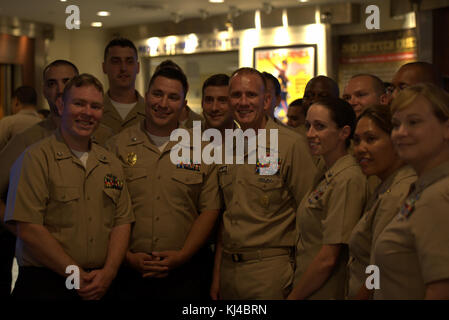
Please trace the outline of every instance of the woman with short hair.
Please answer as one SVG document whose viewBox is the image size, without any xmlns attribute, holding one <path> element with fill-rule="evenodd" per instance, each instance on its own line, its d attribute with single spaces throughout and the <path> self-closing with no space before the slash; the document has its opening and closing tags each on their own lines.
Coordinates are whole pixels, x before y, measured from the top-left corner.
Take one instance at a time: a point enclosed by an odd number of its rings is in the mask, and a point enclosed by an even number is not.
<svg viewBox="0 0 449 320">
<path fill-rule="evenodd" d="M 416 182 L 411 185 L 409 192 L 399 212 L 384 229 L 375 242 L 372 263 L 378 266 L 380 273 L 380 288 L 374 291 L 374 299 L 449 299 L 449 153 L 449 94 L 432 84 L 421 84 L 403 89 L 391 104 L 393 128 L 391 137 L 400 158 L 414 168 L 418 177 Z"/>
</svg>

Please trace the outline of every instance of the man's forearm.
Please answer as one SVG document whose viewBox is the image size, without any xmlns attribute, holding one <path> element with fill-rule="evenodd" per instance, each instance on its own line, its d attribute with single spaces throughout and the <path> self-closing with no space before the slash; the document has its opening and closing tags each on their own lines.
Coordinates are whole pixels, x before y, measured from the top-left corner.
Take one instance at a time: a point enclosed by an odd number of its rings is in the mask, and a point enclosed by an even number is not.
<svg viewBox="0 0 449 320">
<path fill-rule="evenodd" d="M 21 222 L 17 222 L 17 236 L 23 240 L 29 250 L 38 261 L 48 268 L 63 276 L 68 276 L 65 272 L 68 265 L 77 265 L 77 263 L 67 254 L 59 243 L 43 225 Z"/>
<path fill-rule="evenodd" d="M 125 257 L 128 248 L 130 233 L 130 224 L 122 224 L 124 225 L 117 226 L 112 229 L 109 242 L 108 249 L 108 253 L 104 268 L 106 270 L 112 274 L 114 278 L 118 270 Z"/>
<path fill-rule="evenodd" d="M 211 233 L 216 223 L 219 212 L 217 209 L 213 211 L 205 211 L 200 214 L 193 224 L 182 249 L 182 253 L 186 260 L 190 259 L 204 244 L 207 240 Z"/>
</svg>

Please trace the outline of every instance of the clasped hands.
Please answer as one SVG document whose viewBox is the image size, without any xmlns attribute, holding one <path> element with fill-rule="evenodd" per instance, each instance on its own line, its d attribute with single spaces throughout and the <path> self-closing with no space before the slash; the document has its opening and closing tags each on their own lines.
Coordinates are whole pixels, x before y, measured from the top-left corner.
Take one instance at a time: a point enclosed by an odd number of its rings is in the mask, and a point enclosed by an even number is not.
<svg viewBox="0 0 449 320">
<path fill-rule="evenodd" d="M 151 277 L 156 278 L 163 278 L 167 276 L 170 271 L 176 268 L 181 265 L 187 260 L 181 251 L 171 250 L 167 250 L 169 251 L 153 252 L 151 254 L 141 253 L 143 252 L 133 253 L 128 251 L 126 255 L 126 260 L 129 265 L 140 273 L 141 273 L 143 278 Z"/>
</svg>

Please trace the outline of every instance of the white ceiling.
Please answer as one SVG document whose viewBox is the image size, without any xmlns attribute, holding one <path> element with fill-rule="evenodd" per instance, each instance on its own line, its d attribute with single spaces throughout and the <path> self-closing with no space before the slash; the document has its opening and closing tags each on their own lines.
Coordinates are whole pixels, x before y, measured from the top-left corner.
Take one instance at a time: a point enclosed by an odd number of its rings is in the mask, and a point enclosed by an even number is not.
<svg viewBox="0 0 449 320">
<path fill-rule="evenodd" d="M 220 4 L 209 3 L 208 0 L 82 0 L 61 2 L 60 0 L 0 0 L 0 16 L 16 17 L 23 20 L 48 23 L 58 26 L 65 26 L 65 21 L 68 16 L 65 12 L 66 7 L 75 4 L 80 8 L 81 26 L 89 26 L 92 21 L 101 21 L 104 28 L 127 26 L 139 24 L 171 20 L 173 12 L 180 14 L 185 18 L 201 17 L 201 9 L 207 11 L 211 16 L 229 12 L 229 6 L 234 6 L 242 11 L 248 11 L 263 8 L 263 2 L 269 3 L 276 8 L 283 8 L 304 5 L 309 5 L 327 3 L 346 2 L 342 0 L 311 0 L 307 3 L 302 3 L 297 0 L 227 0 Z M 101 10 L 111 11 L 111 17 L 99 17 L 95 14 Z"/>
</svg>

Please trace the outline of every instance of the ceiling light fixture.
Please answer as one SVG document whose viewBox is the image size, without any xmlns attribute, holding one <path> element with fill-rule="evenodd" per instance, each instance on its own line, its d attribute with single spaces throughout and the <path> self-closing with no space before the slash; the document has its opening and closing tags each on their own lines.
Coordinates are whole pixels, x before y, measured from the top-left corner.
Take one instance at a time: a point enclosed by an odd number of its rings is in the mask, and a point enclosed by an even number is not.
<svg viewBox="0 0 449 320">
<path fill-rule="evenodd" d="M 267 14 L 269 15 L 272 11 L 273 10 L 273 6 L 268 2 L 264 2 L 262 6 L 262 10 Z"/>
<path fill-rule="evenodd" d="M 261 28 L 261 23 L 260 10 L 256 10 L 255 13 L 255 26 L 256 30 L 260 30 Z"/>
<path fill-rule="evenodd" d="M 93 27 L 102 27 L 102 22 L 92 22 L 91 25 Z"/>
<path fill-rule="evenodd" d="M 98 11 L 97 14 L 97 16 L 101 16 L 103 17 L 110 16 L 110 12 L 106 11 Z"/>
<path fill-rule="evenodd" d="M 224 3 L 224 0 L 209 0 L 210 3 Z"/>
<path fill-rule="evenodd" d="M 203 20 L 207 19 L 210 15 L 211 14 L 207 11 L 203 9 L 200 9 L 199 12 L 201 16 L 201 17 Z"/>
<path fill-rule="evenodd" d="M 172 12 L 174 13 L 171 13 L 171 17 L 173 22 L 176 24 L 177 24 L 183 19 L 182 15 L 176 12 Z"/>
</svg>

